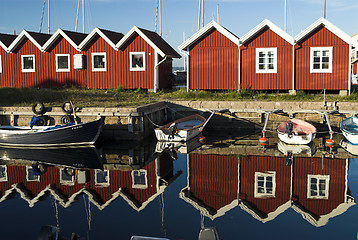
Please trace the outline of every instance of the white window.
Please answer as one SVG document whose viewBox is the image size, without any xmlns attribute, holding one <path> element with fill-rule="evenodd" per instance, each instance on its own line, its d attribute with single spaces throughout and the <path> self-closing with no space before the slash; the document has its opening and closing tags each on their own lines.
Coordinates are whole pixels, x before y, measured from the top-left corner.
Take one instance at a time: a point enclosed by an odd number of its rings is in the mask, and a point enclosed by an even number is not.
<svg viewBox="0 0 358 240">
<path fill-rule="evenodd" d="M 329 184 L 330 176 L 328 175 L 308 175 L 307 190 L 307 198 L 316 199 L 328 199 L 329 195 Z"/>
<path fill-rule="evenodd" d="M 8 181 L 7 170 L 7 166 L 5 165 L 1 165 L 0 168 L 0 182 L 4 182 Z"/>
<path fill-rule="evenodd" d="M 70 55 L 68 54 L 56 54 L 56 72 L 69 72 L 70 70 Z"/>
<path fill-rule="evenodd" d="M 275 179 L 276 172 L 272 172 L 271 171 L 267 172 L 255 172 L 255 176 L 254 197 L 257 198 L 275 197 L 276 182 Z"/>
<path fill-rule="evenodd" d="M 74 175 L 73 174 L 74 170 L 72 169 L 64 168 L 65 169 L 60 169 L 60 183 L 64 185 L 68 185 L 73 186 L 75 183 L 74 179 Z M 73 170 L 73 172 L 71 171 Z"/>
<path fill-rule="evenodd" d="M 92 71 L 106 71 L 107 69 L 106 57 L 106 53 L 93 53 L 91 54 L 92 58 Z"/>
<path fill-rule="evenodd" d="M 40 176 L 38 172 L 39 171 L 36 171 L 32 168 L 34 167 L 26 166 L 26 177 L 27 181 L 40 181 Z"/>
<path fill-rule="evenodd" d="M 332 57 L 333 47 L 311 47 L 310 50 L 310 73 L 332 73 Z"/>
<path fill-rule="evenodd" d="M 139 169 L 141 170 L 136 170 L 132 171 L 131 176 L 132 174 L 132 188 L 141 189 L 146 189 L 148 187 L 147 180 L 147 171 L 143 169 Z"/>
<path fill-rule="evenodd" d="M 22 54 L 21 59 L 22 72 L 35 72 L 35 55 L 23 55 Z"/>
<path fill-rule="evenodd" d="M 2 63 L 1 54 L 0 57 L 0 73 L 2 73 Z"/>
<path fill-rule="evenodd" d="M 98 185 L 105 187 L 109 186 L 110 185 L 109 180 L 109 171 L 107 170 L 96 170 L 95 173 L 95 184 Z"/>
<path fill-rule="evenodd" d="M 130 52 L 130 71 L 145 71 L 145 52 Z"/>
<path fill-rule="evenodd" d="M 256 73 L 277 73 L 277 48 L 257 48 L 256 51 Z"/>
</svg>

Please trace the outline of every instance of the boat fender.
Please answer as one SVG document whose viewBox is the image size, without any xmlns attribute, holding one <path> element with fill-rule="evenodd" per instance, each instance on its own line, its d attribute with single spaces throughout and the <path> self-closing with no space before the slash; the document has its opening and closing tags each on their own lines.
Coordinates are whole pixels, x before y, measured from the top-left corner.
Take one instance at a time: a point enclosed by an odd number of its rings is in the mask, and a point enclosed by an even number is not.
<svg viewBox="0 0 358 240">
<path fill-rule="evenodd" d="M 292 137 L 293 123 L 290 121 L 288 121 L 286 127 L 286 131 L 284 132 L 288 133 L 288 137 L 291 138 Z"/>
<path fill-rule="evenodd" d="M 31 128 L 36 125 L 37 125 L 38 120 L 39 122 L 39 117 L 35 116 L 33 116 L 30 121 L 30 126 Z"/>
<path fill-rule="evenodd" d="M 45 108 L 44 104 L 40 102 L 37 102 L 33 104 L 32 109 L 33 113 L 40 115 L 44 113 L 45 112 Z"/>
</svg>

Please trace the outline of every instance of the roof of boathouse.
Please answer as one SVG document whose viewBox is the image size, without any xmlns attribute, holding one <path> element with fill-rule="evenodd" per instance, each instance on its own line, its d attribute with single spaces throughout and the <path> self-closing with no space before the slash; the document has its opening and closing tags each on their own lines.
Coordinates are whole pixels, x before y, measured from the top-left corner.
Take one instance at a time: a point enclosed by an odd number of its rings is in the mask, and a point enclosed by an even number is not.
<svg viewBox="0 0 358 240">
<path fill-rule="evenodd" d="M 7 49 L 15 39 L 18 36 L 16 35 L 6 34 L 0 33 L 0 45 L 6 52 L 7 50 Z"/>
<path fill-rule="evenodd" d="M 49 34 L 39 33 L 23 30 L 14 40 L 10 45 L 7 50 L 9 52 L 13 52 L 20 44 L 25 38 L 29 39 L 39 50 L 42 50 L 42 46 L 50 39 L 52 35 Z"/>
<path fill-rule="evenodd" d="M 79 33 L 61 29 L 59 28 L 48 40 L 43 46 L 42 50 L 44 51 L 48 50 L 57 39 L 61 36 L 69 42 L 74 48 L 78 50 L 78 45 L 86 38 L 87 34 Z"/>
<path fill-rule="evenodd" d="M 192 36 L 185 41 L 180 45 L 179 44 L 178 49 L 183 50 L 184 50 L 189 47 L 195 43 L 200 39 L 206 34 L 213 29 L 215 29 L 237 45 L 240 45 L 240 38 L 235 35 L 227 29 L 222 26 L 213 20 L 214 21 L 212 21 L 202 28 Z"/>
<path fill-rule="evenodd" d="M 322 17 L 308 27 L 300 33 L 297 35 L 296 35 L 294 39 L 296 43 L 302 40 L 307 36 L 313 32 L 320 27 L 324 27 L 334 34 L 338 37 L 340 38 L 348 44 L 352 44 L 352 37 L 350 36 L 334 25 L 326 19 Z"/>
<path fill-rule="evenodd" d="M 268 28 L 285 40 L 291 44 L 293 45 L 294 43 L 294 38 L 276 25 L 267 19 L 263 20 L 263 21 L 253 28 L 251 30 L 241 37 L 240 42 L 240 43 L 244 43 L 248 41 L 254 37 L 261 31 L 266 28 Z"/>
</svg>

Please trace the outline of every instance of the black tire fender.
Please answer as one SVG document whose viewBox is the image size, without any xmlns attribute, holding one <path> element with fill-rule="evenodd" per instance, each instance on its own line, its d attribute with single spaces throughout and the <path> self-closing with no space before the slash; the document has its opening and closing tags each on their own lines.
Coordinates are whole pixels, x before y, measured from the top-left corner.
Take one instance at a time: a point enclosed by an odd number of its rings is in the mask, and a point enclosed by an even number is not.
<svg viewBox="0 0 358 240">
<path fill-rule="evenodd" d="M 66 103 L 65 101 L 61 107 L 64 112 L 68 114 L 72 113 L 73 109 L 72 105 L 70 101 L 66 101 Z"/>
<path fill-rule="evenodd" d="M 73 120 L 70 115 L 63 115 L 61 118 L 61 122 L 62 124 L 66 124 L 72 122 L 73 122 Z"/>
<path fill-rule="evenodd" d="M 41 102 L 37 102 L 33 104 L 32 109 L 33 113 L 37 114 L 38 115 L 42 115 L 45 111 L 45 107 L 43 103 Z"/>
</svg>

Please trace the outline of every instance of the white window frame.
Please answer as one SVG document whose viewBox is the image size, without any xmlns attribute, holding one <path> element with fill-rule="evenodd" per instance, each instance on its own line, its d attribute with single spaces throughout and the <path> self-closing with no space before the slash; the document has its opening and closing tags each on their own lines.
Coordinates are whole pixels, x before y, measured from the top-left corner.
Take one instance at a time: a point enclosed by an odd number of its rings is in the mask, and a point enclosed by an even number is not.
<svg viewBox="0 0 358 240">
<path fill-rule="evenodd" d="M 35 72 L 35 55 L 21 55 L 21 66 L 22 72 Z M 32 57 L 33 59 L 33 69 L 24 69 L 24 58 L 26 57 Z"/>
<path fill-rule="evenodd" d="M 110 174 L 109 170 L 102 170 L 96 169 L 95 172 L 95 184 L 96 186 L 107 187 L 110 185 L 110 177 L 109 173 Z M 98 179 L 97 174 L 100 172 L 106 172 L 107 174 L 106 178 L 104 179 L 107 181 L 103 182 L 98 182 Z"/>
<path fill-rule="evenodd" d="M 311 47 L 310 50 L 310 73 L 332 73 L 333 55 L 333 47 Z M 314 56 L 314 51 L 320 51 L 322 54 L 322 51 L 326 51 L 328 50 L 329 52 L 329 65 L 328 69 L 315 69 L 313 68 L 314 62 L 313 60 Z M 322 58 L 320 62 L 320 68 L 322 63 Z"/>
<path fill-rule="evenodd" d="M 68 176 L 72 179 L 71 180 L 63 179 L 63 174 L 69 175 L 65 172 L 65 168 L 61 168 L 63 169 L 59 169 L 60 173 L 60 184 L 64 185 L 73 186 L 75 184 L 74 177 L 75 176 Z"/>
<path fill-rule="evenodd" d="M 33 171 L 33 167 L 27 166 L 26 167 L 26 180 L 29 182 L 33 182 L 35 181 L 40 182 L 40 175 L 36 175 L 36 178 L 32 179 L 30 179 L 29 175 L 29 171 Z M 33 174 L 35 175 L 34 172 Z"/>
<path fill-rule="evenodd" d="M 56 72 L 70 72 L 70 65 L 71 67 L 70 58 L 70 54 L 57 54 L 55 55 L 56 67 Z M 59 69 L 58 66 L 58 57 L 67 57 L 68 61 L 68 67 L 65 69 Z"/>
<path fill-rule="evenodd" d="M 91 55 L 92 67 L 92 71 L 95 72 L 100 72 L 107 71 L 107 56 L 106 52 L 95 52 L 97 53 L 92 53 Z M 104 68 L 95 68 L 94 63 L 94 57 L 96 56 L 104 56 L 104 64 L 105 64 Z"/>
<path fill-rule="evenodd" d="M 256 73 L 277 73 L 277 48 L 256 48 Z M 267 66 L 269 64 L 267 61 L 267 57 L 264 59 L 266 60 L 265 63 L 266 69 L 260 69 L 259 66 L 260 65 L 259 60 L 259 53 L 261 52 L 265 52 L 266 56 L 268 51 L 272 52 L 273 50 L 274 54 L 274 63 L 273 61 L 274 68 L 272 69 L 268 69 Z"/>
<path fill-rule="evenodd" d="M 145 52 L 131 52 L 129 53 L 130 67 L 130 71 L 145 71 Z M 137 54 L 142 54 L 143 58 L 143 67 L 133 67 L 132 64 L 132 56 Z"/>
<path fill-rule="evenodd" d="M 269 171 L 267 172 L 255 172 L 254 197 L 257 198 L 262 198 L 275 197 L 276 185 L 276 172 L 274 171 Z M 264 177 L 264 189 L 265 189 L 264 193 L 259 193 L 258 188 L 258 177 Z M 266 178 L 268 177 L 272 177 L 272 193 L 267 193 L 266 190 Z"/>
<path fill-rule="evenodd" d="M 2 73 L 2 56 L 0 54 L 0 73 Z"/>
<path fill-rule="evenodd" d="M 3 177 L 0 177 L 0 182 L 7 182 L 8 180 L 7 169 L 7 165 L 2 165 L 0 166 L 5 169 L 4 170 L 5 173 Z"/>
<path fill-rule="evenodd" d="M 132 188 L 135 189 L 146 189 L 148 188 L 147 171 L 148 170 L 142 169 L 138 169 L 140 170 L 134 170 L 131 172 L 132 180 Z M 137 172 L 142 174 L 140 175 L 144 174 L 145 183 L 143 184 L 136 184 L 135 181 L 135 173 Z"/>
<path fill-rule="evenodd" d="M 308 174 L 307 177 L 307 198 L 310 199 L 328 199 L 329 197 L 329 189 L 330 175 L 312 175 Z M 313 178 L 317 179 L 317 184 L 316 182 L 317 188 L 317 196 L 312 196 L 311 193 L 311 185 L 312 185 L 311 181 Z M 324 196 L 320 195 L 319 194 L 320 191 L 319 186 L 319 180 L 325 180 L 325 187 Z"/>
</svg>

